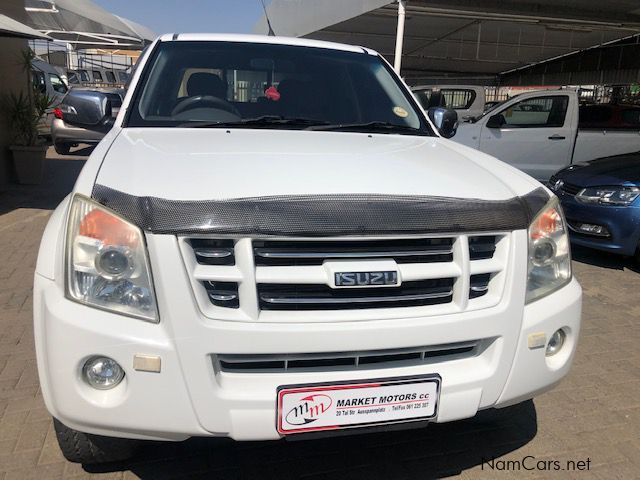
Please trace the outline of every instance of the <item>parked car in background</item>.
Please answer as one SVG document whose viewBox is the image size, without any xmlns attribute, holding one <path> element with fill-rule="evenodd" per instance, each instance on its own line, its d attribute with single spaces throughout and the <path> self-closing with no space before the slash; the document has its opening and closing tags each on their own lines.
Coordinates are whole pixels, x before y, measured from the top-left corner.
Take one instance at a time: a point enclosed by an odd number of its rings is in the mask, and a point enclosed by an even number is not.
<svg viewBox="0 0 640 480">
<path fill-rule="evenodd" d="M 72 70 L 68 70 L 68 77 L 70 85 L 79 86 L 122 86 L 126 84 L 129 78 L 129 73 L 124 70 L 108 69 L 95 67 L 95 68 Z"/>
<path fill-rule="evenodd" d="M 412 87 L 412 91 L 424 109 L 427 110 L 433 107 L 444 107 L 454 109 L 461 120 L 466 121 L 483 114 L 485 103 L 485 88 L 480 86 L 454 85 L 424 85 Z"/>
<path fill-rule="evenodd" d="M 53 112 L 54 116 L 51 128 L 52 141 L 56 152 L 64 155 L 69 153 L 70 148 L 82 144 L 97 145 L 110 129 L 121 106 L 125 91 L 121 89 L 115 89 L 79 87 L 70 90 Z M 98 103 L 104 102 L 105 98 L 109 100 L 109 105 L 103 108 L 107 108 L 107 116 L 92 113 L 100 110 L 95 108 Z M 94 95 L 98 92 L 102 95 Z"/>
<path fill-rule="evenodd" d="M 558 172 L 550 178 L 549 185 L 560 199 L 566 216 L 572 243 L 596 249 L 629 256 L 635 255 L 640 261 L 640 152 L 594 160 L 590 162 L 572 165 Z"/>
<path fill-rule="evenodd" d="M 577 91 L 564 89 L 528 92 L 514 97 L 484 114 L 472 123 L 462 123 L 453 140 L 492 155 L 542 181 L 548 181 L 552 174 L 568 165 L 604 157 L 640 151 L 640 123 L 627 126 L 619 123 L 619 128 L 613 128 L 607 123 L 585 122 L 578 107 Z"/>
<path fill-rule="evenodd" d="M 38 128 L 39 133 L 44 136 L 51 136 L 51 127 L 53 116 L 53 110 L 61 101 L 69 89 L 67 85 L 56 68 L 52 65 L 40 59 L 34 59 L 32 62 L 32 70 L 31 70 L 33 86 L 40 93 L 47 96 L 51 102 L 51 107 L 46 110 L 45 114 L 40 120 Z"/>
<path fill-rule="evenodd" d="M 484 107 L 484 112 L 482 113 L 489 111 L 493 109 L 504 102 L 505 101 L 486 101 Z"/>
</svg>

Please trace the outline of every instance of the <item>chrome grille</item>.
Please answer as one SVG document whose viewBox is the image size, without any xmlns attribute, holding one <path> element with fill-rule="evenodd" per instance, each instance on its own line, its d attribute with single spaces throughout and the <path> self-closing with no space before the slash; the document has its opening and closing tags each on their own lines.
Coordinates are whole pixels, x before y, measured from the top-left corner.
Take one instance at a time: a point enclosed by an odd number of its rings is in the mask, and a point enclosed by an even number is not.
<svg viewBox="0 0 640 480">
<path fill-rule="evenodd" d="M 219 354 L 213 356 L 214 364 L 219 371 L 239 373 L 270 372 L 274 373 L 296 371 L 369 369 L 374 368 L 390 368 L 396 366 L 416 365 L 438 361 L 447 361 L 475 356 L 487 345 L 488 341 L 471 341 L 436 346 L 355 352 L 321 353 L 245 355 L 239 354 Z"/>
<path fill-rule="evenodd" d="M 244 237 L 229 239 L 211 238 L 207 236 L 179 237 L 179 243 L 199 307 L 205 316 L 213 319 L 252 322 L 326 322 L 394 319 L 442 315 L 496 306 L 502 297 L 512 235 L 506 232 L 494 232 L 485 234 L 381 239 L 342 238 L 318 239 L 255 239 Z M 335 286 L 336 273 L 353 272 L 384 272 L 397 271 L 398 285 Z"/>
</svg>

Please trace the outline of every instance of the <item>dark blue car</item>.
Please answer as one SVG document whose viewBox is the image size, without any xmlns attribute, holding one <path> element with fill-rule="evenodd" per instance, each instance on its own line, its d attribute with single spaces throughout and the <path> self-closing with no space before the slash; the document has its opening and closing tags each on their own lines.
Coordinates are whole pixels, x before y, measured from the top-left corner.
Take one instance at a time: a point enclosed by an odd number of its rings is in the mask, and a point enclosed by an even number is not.
<svg viewBox="0 0 640 480">
<path fill-rule="evenodd" d="M 567 219 L 572 243 L 588 247 L 629 256 L 637 255 L 640 260 L 640 152 L 594 160 L 590 162 L 573 165 L 561 170 L 551 177 L 548 185 L 559 197 Z"/>
</svg>

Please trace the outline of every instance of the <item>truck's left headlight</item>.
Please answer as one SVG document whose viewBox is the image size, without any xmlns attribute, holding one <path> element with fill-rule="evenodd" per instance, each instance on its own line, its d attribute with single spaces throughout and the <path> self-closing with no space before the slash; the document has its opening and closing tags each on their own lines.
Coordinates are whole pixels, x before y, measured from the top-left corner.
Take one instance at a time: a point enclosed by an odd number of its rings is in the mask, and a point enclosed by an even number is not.
<svg viewBox="0 0 640 480">
<path fill-rule="evenodd" d="M 71 299 L 95 307 L 135 317 L 152 322 L 158 322 L 157 309 L 144 236 L 140 229 L 103 206 L 82 195 L 74 195 L 69 214 L 66 244 L 66 295 Z"/>
<path fill-rule="evenodd" d="M 526 301 L 528 303 L 551 293 L 566 285 L 572 278 L 569 238 L 563 212 L 555 196 L 543 209 L 532 222 L 529 228 L 528 269 L 528 275 Z"/>
</svg>

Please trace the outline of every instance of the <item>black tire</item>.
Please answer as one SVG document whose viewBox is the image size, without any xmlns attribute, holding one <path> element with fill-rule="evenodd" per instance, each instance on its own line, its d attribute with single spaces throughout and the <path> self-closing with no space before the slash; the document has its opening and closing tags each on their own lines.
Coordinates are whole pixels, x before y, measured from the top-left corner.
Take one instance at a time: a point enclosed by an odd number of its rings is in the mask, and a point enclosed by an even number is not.
<svg viewBox="0 0 640 480">
<path fill-rule="evenodd" d="M 55 144 L 54 147 L 56 152 L 60 155 L 68 155 L 70 152 L 71 145 L 69 144 Z"/>
<path fill-rule="evenodd" d="M 61 450 L 65 458 L 72 462 L 86 464 L 92 464 L 105 463 L 126 460 L 134 456 L 141 442 L 136 440 L 108 437 L 84 433 L 72 429 L 66 426 L 54 418 L 54 426 L 58 442 Z"/>
</svg>

